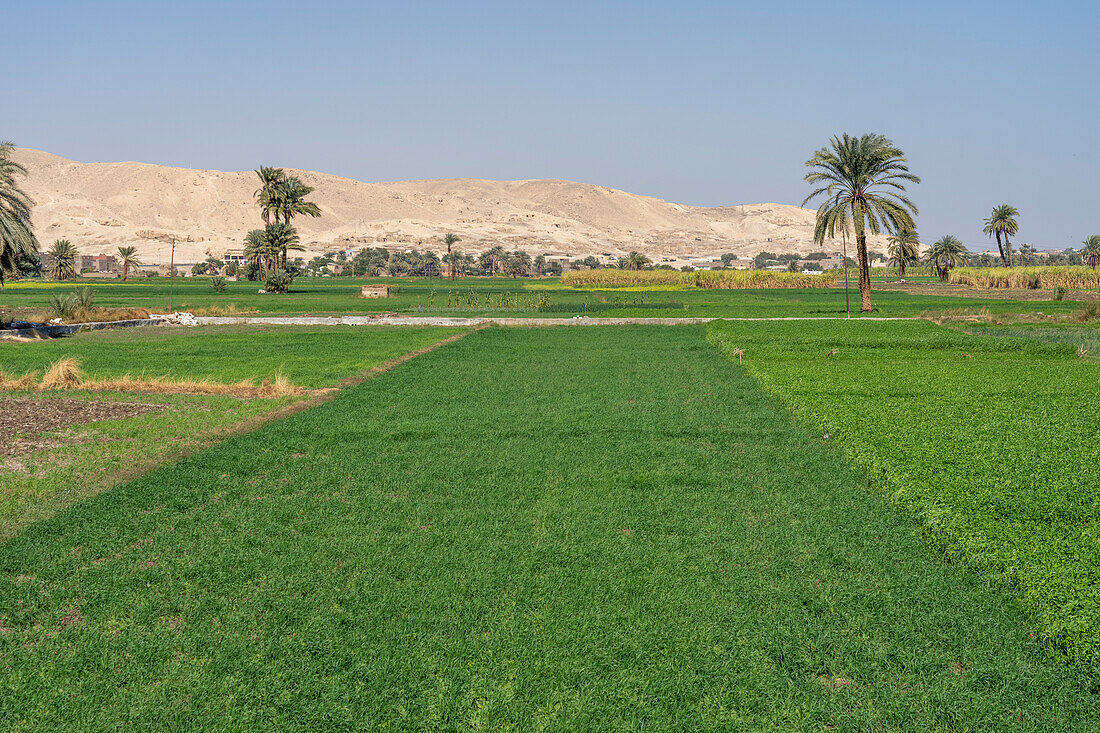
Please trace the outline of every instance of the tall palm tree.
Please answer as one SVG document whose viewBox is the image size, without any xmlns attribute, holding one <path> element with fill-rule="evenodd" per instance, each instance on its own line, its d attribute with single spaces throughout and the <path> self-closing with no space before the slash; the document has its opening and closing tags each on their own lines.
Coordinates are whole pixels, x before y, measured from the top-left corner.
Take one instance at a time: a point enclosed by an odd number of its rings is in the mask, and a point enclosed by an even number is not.
<svg viewBox="0 0 1100 733">
<path fill-rule="evenodd" d="M 453 245 L 461 239 L 453 233 L 448 233 L 444 236 L 443 241 L 447 249 L 447 257 L 450 270 L 450 279 L 455 281 L 456 275 L 456 266 L 455 257 L 453 251 Z"/>
<path fill-rule="evenodd" d="M 55 240 L 48 253 L 50 260 L 49 273 L 52 278 L 59 280 L 65 280 L 76 276 L 76 259 L 78 253 L 75 247 L 67 240 Z"/>
<path fill-rule="evenodd" d="M 812 170 L 804 177 L 809 184 L 825 184 L 815 190 L 804 200 L 803 205 L 820 196 L 826 196 L 817 211 L 814 240 L 823 245 L 826 238 L 834 238 L 838 233 L 847 234 L 850 225 L 854 230 L 859 268 L 859 283 L 862 301 L 861 311 L 871 311 L 869 261 L 867 247 L 867 234 L 895 233 L 905 229 L 916 229 L 913 217 L 918 213 L 916 205 L 904 195 L 904 182 L 920 183 L 920 179 L 910 172 L 903 152 L 881 134 L 865 134 L 859 137 L 844 135 L 832 137 L 829 147 L 818 150 L 806 164 Z"/>
<path fill-rule="evenodd" d="M 25 167 L 11 159 L 15 146 L 9 142 L 0 142 L 0 286 L 4 283 L 5 274 L 18 275 L 18 260 L 38 254 L 38 243 L 34 233 L 31 218 L 31 209 L 34 202 L 19 187 L 16 176 L 27 177 L 27 171 Z"/>
<path fill-rule="evenodd" d="M 261 182 L 261 187 L 254 194 L 261 208 L 261 215 L 265 225 L 269 224 L 274 214 L 277 221 L 278 188 L 286 178 L 285 171 L 280 168 L 262 166 L 255 171 Z"/>
<path fill-rule="evenodd" d="M 1010 236 L 1015 236 L 1018 231 L 1018 223 L 1015 217 L 1019 216 L 1019 212 L 1014 206 L 1007 204 L 1002 204 L 993 208 L 991 216 L 985 222 L 983 232 L 991 237 L 995 237 L 1004 267 L 1012 267 L 1012 254 Z"/>
<path fill-rule="evenodd" d="M 1083 242 L 1083 247 L 1081 252 L 1082 258 L 1085 264 L 1095 269 L 1100 265 L 1100 234 L 1095 234 L 1086 238 Z"/>
<path fill-rule="evenodd" d="M 935 242 L 929 250 L 926 256 L 927 261 L 936 271 L 941 281 L 947 281 L 950 269 L 967 264 L 968 251 L 960 240 L 952 235 L 946 235 Z"/>
<path fill-rule="evenodd" d="M 305 184 L 298 178 L 293 176 L 283 178 L 276 188 L 276 209 L 277 213 L 285 224 L 290 225 L 292 218 L 297 215 L 305 215 L 318 218 L 321 214 L 319 207 L 314 203 L 306 201 L 305 197 L 314 191 L 314 188 Z"/>
<path fill-rule="evenodd" d="M 118 247 L 119 258 L 123 267 L 122 278 L 123 282 L 127 279 L 130 268 L 140 267 L 142 263 L 137 259 L 136 252 L 136 247 L 132 246 Z"/>
<path fill-rule="evenodd" d="M 904 280 L 905 269 L 907 264 L 917 262 L 919 258 L 919 236 L 914 229 L 902 229 L 889 237 L 888 253 L 892 262 L 898 266 L 899 272 L 899 280 Z"/>
<path fill-rule="evenodd" d="M 305 250 L 300 244 L 300 239 L 293 226 L 280 222 L 267 225 L 264 231 L 266 250 L 279 269 L 285 269 L 287 262 L 287 254 L 289 250 L 301 251 Z"/>
</svg>

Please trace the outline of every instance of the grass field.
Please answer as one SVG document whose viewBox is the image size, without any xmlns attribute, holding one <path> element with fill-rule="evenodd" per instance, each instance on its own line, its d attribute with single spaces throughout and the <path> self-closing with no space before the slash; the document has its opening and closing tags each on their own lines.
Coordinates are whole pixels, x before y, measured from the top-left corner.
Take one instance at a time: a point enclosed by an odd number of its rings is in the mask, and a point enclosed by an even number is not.
<svg viewBox="0 0 1100 733">
<path fill-rule="evenodd" d="M 13 730 L 220 729 L 337 730 L 1095 730 L 1100 721 L 1095 679 L 1051 662 L 1007 593 L 960 567 L 942 564 L 928 549 L 914 524 L 865 489 L 869 475 L 849 464 L 836 445 L 798 423 L 749 376 L 707 345 L 699 327 L 626 327 L 611 329 L 485 329 L 339 394 L 334 401 L 243 435 L 76 505 L 0 546 L 0 727 Z M 1060 363 L 1054 353 L 1039 360 L 1037 370 Z"/>
<path fill-rule="evenodd" d="M 556 279 L 466 278 L 453 282 L 445 279 L 409 278 L 298 278 L 288 295 L 257 294 L 257 282 L 230 282 L 225 293 L 214 293 L 204 278 L 178 278 L 176 285 L 175 309 L 262 315 L 312 314 L 317 315 L 394 312 L 408 315 L 501 316 L 716 317 L 844 316 L 845 300 L 843 288 L 725 290 L 662 286 L 639 288 L 574 289 L 564 286 Z M 1070 301 L 1006 299 L 987 289 L 960 289 L 949 295 L 911 294 L 888 287 L 873 292 L 874 316 L 906 316 L 964 310 L 1000 314 L 1034 313 L 1067 314 L 1082 306 Z M 75 284 L 23 281 L 0 288 L 0 313 L 25 314 L 44 307 L 50 296 L 86 286 L 93 288 L 96 305 L 121 308 L 147 308 L 157 313 L 168 309 L 168 280 L 144 279 L 125 282 L 109 281 Z M 359 286 L 366 282 L 381 282 L 400 290 L 386 299 L 358 299 Z M 853 286 L 851 298 L 853 314 L 858 316 L 858 289 Z"/>
<path fill-rule="evenodd" d="M 149 394 L 77 391 L 38 394 L 0 392 L 0 539 L 11 536 L 21 528 L 138 473 L 211 444 L 231 432 L 300 402 L 292 398 L 248 399 L 219 395 Z M 169 329 L 136 329 L 82 333 L 59 340 L 0 344 L 0 369 L 9 372 L 40 371 L 60 357 L 75 357 L 93 377 L 113 378 L 124 374 L 219 382 L 260 381 L 280 372 L 305 387 L 327 387 L 459 333 L 457 329 L 415 328 L 370 329 L 268 328 L 205 327 Z M 57 425 L 37 413 L 70 412 L 86 408 L 83 402 L 110 403 L 121 406 L 148 405 L 156 408 L 137 414 Z M 20 401 L 35 400 L 23 423 L 9 426 L 2 420 Z"/>
<path fill-rule="evenodd" d="M 924 322 L 713 324 L 709 338 L 728 352 L 739 347 L 746 368 L 869 471 L 872 483 L 883 493 L 917 515 L 937 550 L 1004 582 L 1034 617 L 1037 636 L 1072 661 L 1096 666 L 1100 659 L 1100 529 L 1096 523 L 1100 497 L 1100 395 L 1100 362 L 1076 357 L 1076 347 L 1031 339 L 969 335 Z"/>
<path fill-rule="evenodd" d="M 970 333 L 1000 337 L 1033 339 L 1052 344 L 1062 344 L 1079 348 L 1084 348 L 1088 357 L 1100 357 L 1100 322 L 1093 322 L 1092 325 L 1058 324 L 1052 325 L 1006 324 L 1000 326 L 990 324 L 970 325 L 965 329 Z"/>
<path fill-rule="evenodd" d="M 27 525 L 51 515 L 144 470 L 211 444 L 233 426 L 266 416 L 296 401 L 291 398 L 247 400 L 218 396 L 97 393 L 77 392 L 36 396 L 35 400 L 49 400 L 69 406 L 70 400 L 150 405 L 159 409 L 131 417 L 99 420 L 59 430 L 3 435 L 4 446 L 0 451 L 0 540 L 7 539 Z M 26 399 L 26 394 L 0 392 L 0 412 L 9 409 L 8 399 Z"/>
<path fill-rule="evenodd" d="M 124 375 L 203 380 L 226 383 L 248 380 L 256 382 L 281 374 L 295 385 L 311 388 L 331 386 L 343 378 L 374 367 L 386 361 L 463 331 L 459 329 L 423 327 L 396 327 L 392 328 L 277 326 L 261 327 L 208 326 L 188 328 L 132 328 L 79 333 L 65 338 L 28 342 L 0 342 L 0 371 L 17 376 L 31 371 L 44 372 L 52 362 L 64 357 L 74 357 L 92 378 L 114 378 Z"/>
</svg>

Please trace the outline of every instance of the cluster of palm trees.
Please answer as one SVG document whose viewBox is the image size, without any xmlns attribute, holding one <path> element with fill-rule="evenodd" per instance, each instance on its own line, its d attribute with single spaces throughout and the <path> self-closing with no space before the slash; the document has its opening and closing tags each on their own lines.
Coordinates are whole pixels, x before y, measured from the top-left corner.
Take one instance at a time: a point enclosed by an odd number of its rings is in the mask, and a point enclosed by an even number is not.
<svg viewBox="0 0 1100 733">
<path fill-rule="evenodd" d="M 300 215 L 318 217 L 321 213 L 318 205 L 305 199 L 314 189 L 301 181 L 298 177 L 286 175 L 285 169 L 263 166 L 255 171 L 262 185 L 254 194 L 260 207 L 264 228 L 250 231 L 245 239 L 245 257 L 265 279 L 276 273 L 287 273 L 288 251 L 303 251 L 296 229 L 291 224 L 293 217 Z"/>
<path fill-rule="evenodd" d="M 1020 212 L 1013 206 L 1009 204 L 1002 204 L 994 207 L 990 217 L 984 221 L 983 233 L 996 240 L 1003 267 L 1013 267 L 1013 254 L 1010 238 L 1018 233 L 1019 224 L 1016 218 Z"/>
<path fill-rule="evenodd" d="M 960 240 L 952 235 L 946 235 L 934 243 L 924 255 L 923 262 L 934 269 L 941 281 L 947 281 L 951 269 L 961 266 L 965 266 L 968 262 L 969 252 Z M 906 266 L 919 263 L 922 259 L 919 251 L 920 241 L 918 233 L 911 229 L 905 229 L 890 235 L 888 248 L 889 262 L 899 268 L 899 280 L 904 280 Z"/>
<path fill-rule="evenodd" d="M 619 260 L 617 265 L 620 269 L 635 270 L 641 270 L 652 263 L 650 258 L 636 251 L 631 251 L 628 256 Z"/>
<path fill-rule="evenodd" d="M 967 265 L 969 251 L 958 238 L 952 235 L 946 235 L 934 243 L 925 255 L 925 260 L 935 271 L 941 281 L 947 281 L 951 268 Z"/>
</svg>

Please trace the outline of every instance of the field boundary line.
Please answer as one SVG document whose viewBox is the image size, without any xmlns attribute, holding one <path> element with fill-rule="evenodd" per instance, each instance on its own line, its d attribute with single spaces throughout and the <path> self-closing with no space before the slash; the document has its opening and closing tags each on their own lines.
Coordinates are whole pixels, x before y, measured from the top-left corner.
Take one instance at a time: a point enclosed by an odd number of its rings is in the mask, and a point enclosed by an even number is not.
<svg viewBox="0 0 1100 733">
<path fill-rule="evenodd" d="M 546 318 L 530 317 L 472 317 L 468 318 L 425 316 L 396 316 L 374 317 L 370 316 L 294 317 L 283 316 L 261 317 L 220 317 L 196 316 L 197 325 L 238 325 L 337 326 L 341 325 L 381 327 L 396 326 L 428 326 L 473 327 L 492 325 L 511 327 L 556 326 L 674 325 L 699 325 L 721 320 L 740 321 L 792 321 L 843 320 L 892 321 L 921 320 L 920 316 L 861 316 L 848 319 L 843 316 L 736 317 L 609 317 L 605 318 L 593 317 Z"/>
</svg>

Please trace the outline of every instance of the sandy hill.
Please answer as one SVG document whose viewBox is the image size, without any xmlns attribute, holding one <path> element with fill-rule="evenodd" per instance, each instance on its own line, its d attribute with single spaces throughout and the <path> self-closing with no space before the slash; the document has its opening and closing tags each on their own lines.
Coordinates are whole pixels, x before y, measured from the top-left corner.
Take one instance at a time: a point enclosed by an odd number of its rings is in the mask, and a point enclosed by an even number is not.
<svg viewBox="0 0 1100 733">
<path fill-rule="evenodd" d="M 706 256 L 729 252 L 751 256 L 764 249 L 779 253 L 812 251 L 813 210 L 779 204 L 753 204 L 712 208 L 687 206 L 600 186 L 557 180 L 502 181 L 463 179 L 368 183 L 317 172 L 294 171 L 316 190 L 312 197 L 322 211 L 320 219 L 295 219 L 308 254 L 370 246 L 441 249 L 440 236 L 450 230 L 461 236 L 463 250 L 479 251 L 492 246 L 581 257 L 592 254 L 640 251 L 653 258 Z M 253 194 L 258 185 L 254 173 L 187 169 L 132 162 L 82 164 L 37 150 L 19 149 L 15 158 L 30 170 L 24 189 L 35 199 L 34 220 L 37 234 L 44 247 L 56 239 L 70 239 L 83 254 L 114 252 L 118 246 L 135 245 L 143 261 L 150 264 L 167 262 L 170 237 L 179 237 L 175 260 L 186 264 L 239 247 L 246 232 L 261 225 Z"/>
</svg>

